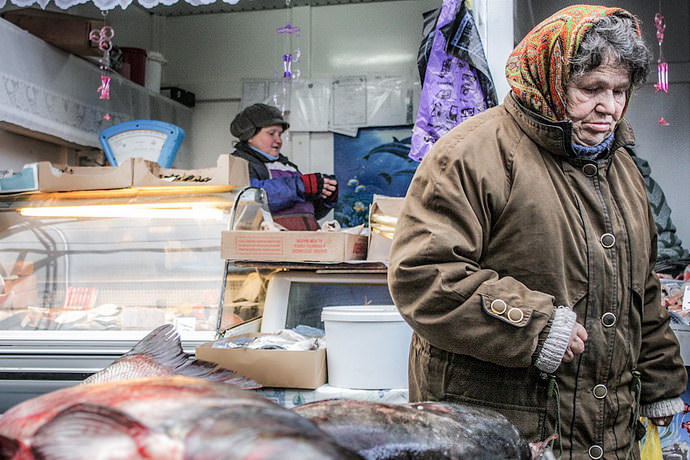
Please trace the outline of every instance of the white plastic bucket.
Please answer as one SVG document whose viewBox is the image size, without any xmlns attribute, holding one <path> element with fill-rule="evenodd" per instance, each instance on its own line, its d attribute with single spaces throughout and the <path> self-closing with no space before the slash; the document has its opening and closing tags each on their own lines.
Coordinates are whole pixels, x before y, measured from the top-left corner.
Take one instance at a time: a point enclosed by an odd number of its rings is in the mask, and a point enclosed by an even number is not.
<svg viewBox="0 0 690 460">
<path fill-rule="evenodd" d="M 363 389 L 395 389 L 408 387 L 408 356 L 412 330 L 402 318 L 395 306 L 387 305 L 364 305 L 362 306 L 336 306 L 323 308 L 321 317 L 324 322 L 327 350 L 328 383 L 333 386 L 344 388 Z"/>
<path fill-rule="evenodd" d="M 155 92 L 159 93 L 160 89 L 162 74 L 162 66 L 167 63 L 162 54 L 154 51 L 148 51 L 146 62 L 145 83 L 145 87 Z"/>
</svg>

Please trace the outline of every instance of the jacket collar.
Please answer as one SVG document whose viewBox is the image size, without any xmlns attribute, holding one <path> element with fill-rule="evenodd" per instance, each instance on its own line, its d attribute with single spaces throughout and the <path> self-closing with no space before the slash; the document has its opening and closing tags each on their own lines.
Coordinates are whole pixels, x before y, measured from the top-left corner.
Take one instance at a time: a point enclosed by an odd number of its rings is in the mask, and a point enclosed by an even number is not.
<svg viewBox="0 0 690 460">
<path fill-rule="evenodd" d="M 579 160 L 572 148 L 572 122 L 568 120 L 556 122 L 547 119 L 526 108 L 517 100 L 513 94 L 509 92 L 504 101 L 505 108 L 531 140 L 544 149 L 557 156 L 562 156 L 572 160 Z M 616 128 L 614 141 L 611 147 L 611 152 L 615 152 L 618 148 L 634 145 L 635 139 L 629 122 L 623 117 Z"/>
<path fill-rule="evenodd" d="M 279 161 L 282 163 L 288 163 L 289 161 L 286 156 L 281 153 L 274 159 L 270 159 L 264 155 L 260 152 L 252 148 L 246 141 L 241 141 L 235 144 L 235 149 L 240 152 L 254 159 L 263 163 L 271 163 L 275 161 Z"/>
</svg>

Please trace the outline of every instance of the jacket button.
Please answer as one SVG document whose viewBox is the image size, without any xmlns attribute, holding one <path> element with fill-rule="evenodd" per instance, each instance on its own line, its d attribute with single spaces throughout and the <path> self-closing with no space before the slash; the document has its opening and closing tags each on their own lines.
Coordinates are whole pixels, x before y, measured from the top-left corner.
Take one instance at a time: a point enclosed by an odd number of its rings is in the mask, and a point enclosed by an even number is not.
<svg viewBox="0 0 690 460">
<path fill-rule="evenodd" d="M 608 328 L 614 326 L 617 320 L 617 319 L 615 314 L 611 312 L 605 312 L 601 317 L 601 322 L 603 326 Z"/>
<path fill-rule="evenodd" d="M 586 176 L 591 177 L 596 175 L 598 170 L 596 165 L 592 163 L 587 163 L 582 167 L 582 171 Z"/>
<path fill-rule="evenodd" d="M 507 314 L 508 319 L 512 322 L 515 323 L 519 323 L 523 320 L 524 316 L 524 314 L 522 310 L 518 308 L 510 308 Z"/>
<path fill-rule="evenodd" d="M 605 233 L 600 237 L 600 241 L 603 247 L 606 248 L 610 248 L 614 246 L 615 242 L 615 237 L 613 234 L 609 233 Z"/>
<path fill-rule="evenodd" d="M 500 299 L 496 299 L 490 304 L 490 308 L 492 312 L 498 315 L 501 315 L 506 312 L 507 308 L 507 306 L 506 302 Z"/>
<path fill-rule="evenodd" d="M 595 398 L 600 399 L 602 399 L 606 397 L 608 391 L 606 386 L 603 384 L 599 384 L 595 386 L 594 385 L 593 391 L 592 391 Z"/>
<path fill-rule="evenodd" d="M 601 446 L 597 445 L 593 445 L 589 448 L 588 453 L 590 458 L 593 459 L 601 459 L 603 456 L 603 449 Z"/>
</svg>

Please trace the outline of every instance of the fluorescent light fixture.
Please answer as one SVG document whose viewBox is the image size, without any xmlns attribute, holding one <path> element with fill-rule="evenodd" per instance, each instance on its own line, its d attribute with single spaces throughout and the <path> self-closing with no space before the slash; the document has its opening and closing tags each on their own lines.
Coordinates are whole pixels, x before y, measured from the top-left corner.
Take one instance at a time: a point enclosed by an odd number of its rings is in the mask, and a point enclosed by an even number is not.
<svg viewBox="0 0 690 460">
<path fill-rule="evenodd" d="M 16 211 L 23 216 L 48 217 L 72 217 L 95 218 L 126 218 L 181 219 L 220 220 L 225 216 L 224 208 L 228 209 L 231 204 L 226 202 L 180 202 L 176 203 L 159 203 L 112 205 L 53 206 L 49 207 L 28 207 L 20 208 Z"/>
</svg>

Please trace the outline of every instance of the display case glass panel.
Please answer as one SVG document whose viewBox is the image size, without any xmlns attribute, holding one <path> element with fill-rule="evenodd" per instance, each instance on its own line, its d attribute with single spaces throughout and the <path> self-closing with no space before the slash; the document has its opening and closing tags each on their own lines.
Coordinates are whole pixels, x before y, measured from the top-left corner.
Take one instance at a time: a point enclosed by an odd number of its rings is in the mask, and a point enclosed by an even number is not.
<svg viewBox="0 0 690 460">
<path fill-rule="evenodd" d="M 183 332 L 214 332 L 220 324 L 219 311 L 222 288 L 239 289 L 252 269 L 232 268 L 224 284 L 226 265 L 220 255 L 221 230 L 228 230 L 236 192 L 229 187 L 194 186 L 49 193 L 35 193 L 0 196 L 0 331 L 72 331 L 98 336 L 99 331 L 148 331 L 164 323 L 173 323 Z"/>
</svg>

